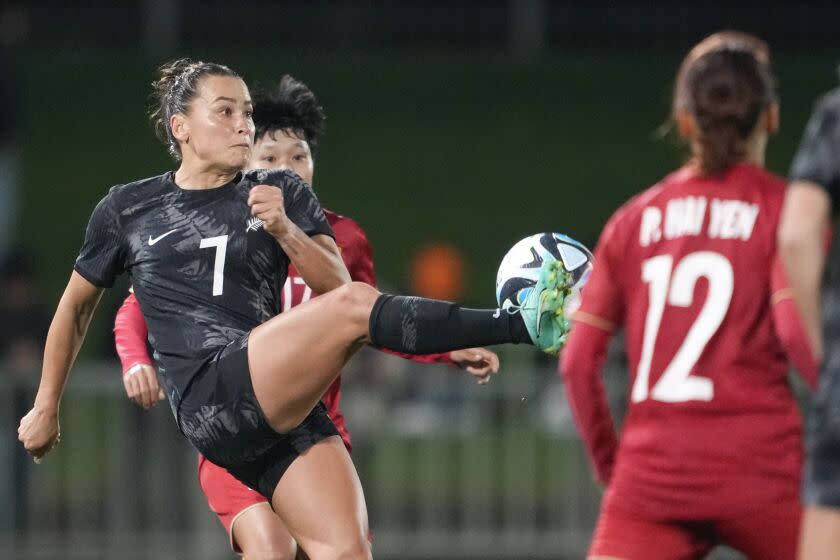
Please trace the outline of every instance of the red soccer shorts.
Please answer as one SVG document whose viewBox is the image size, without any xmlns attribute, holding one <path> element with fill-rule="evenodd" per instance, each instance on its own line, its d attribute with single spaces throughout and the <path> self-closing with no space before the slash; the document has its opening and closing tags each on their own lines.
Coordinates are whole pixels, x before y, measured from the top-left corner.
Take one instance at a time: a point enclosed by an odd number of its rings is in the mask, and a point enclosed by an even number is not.
<svg viewBox="0 0 840 560">
<path fill-rule="evenodd" d="M 251 489 L 235 478 L 225 469 L 216 465 L 202 456 L 199 456 L 199 480 L 201 488 L 207 498 L 209 507 L 218 517 L 228 534 L 230 539 L 232 549 L 236 552 L 241 552 L 233 539 L 232 527 L 237 518 L 244 512 L 254 506 L 270 506 L 266 498 L 256 491 Z"/>
<path fill-rule="evenodd" d="M 750 558 L 760 558 L 764 560 L 795 560 L 802 512 L 798 499 L 764 506 L 734 518 L 706 521 L 678 521 L 670 522 L 645 520 L 612 507 L 608 510 L 602 510 L 593 538 L 588 558 L 606 557 L 624 560 L 689 560 L 702 558 L 717 545 L 725 544 L 740 551 Z"/>
</svg>

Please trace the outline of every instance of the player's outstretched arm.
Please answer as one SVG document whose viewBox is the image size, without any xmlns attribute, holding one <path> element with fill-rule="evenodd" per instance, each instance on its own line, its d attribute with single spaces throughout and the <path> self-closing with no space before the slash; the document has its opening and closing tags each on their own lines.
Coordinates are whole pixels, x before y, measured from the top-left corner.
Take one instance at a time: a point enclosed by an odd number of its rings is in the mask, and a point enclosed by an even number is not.
<svg viewBox="0 0 840 560">
<path fill-rule="evenodd" d="M 115 316 L 114 332 L 116 350 L 121 362 L 124 387 L 127 395 L 130 400 L 145 409 L 151 408 L 165 397 L 159 384 L 156 371 L 148 354 L 146 344 L 147 326 L 136 298 L 133 293 L 126 298 Z"/>
<path fill-rule="evenodd" d="M 823 244 L 824 233 L 829 224 L 831 202 L 828 193 L 818 185 L 803 181 L 796 181 L 790 185 L 786 197 L 779 226 L 778 239 L 779 250 L 793 295 L 817 361 L 821 360 L 823 347 L 820 306 L 821 296 L 821 284 L 825 259 Z"/>
<path fill-rule="evenodd" d="M 20 441 L 37 462 L 57 445 L 60 439 L 59 422 L 58 418 L 61 398 L 69 372 L 81 346 L 94 311 L 100 299 L 103 290 L 91 283 L 74 271 L 59 303 L 48 333 L 45 348 L 41 379 L 33 407 L 21 421 L 18 431 Z"/>
</svg>

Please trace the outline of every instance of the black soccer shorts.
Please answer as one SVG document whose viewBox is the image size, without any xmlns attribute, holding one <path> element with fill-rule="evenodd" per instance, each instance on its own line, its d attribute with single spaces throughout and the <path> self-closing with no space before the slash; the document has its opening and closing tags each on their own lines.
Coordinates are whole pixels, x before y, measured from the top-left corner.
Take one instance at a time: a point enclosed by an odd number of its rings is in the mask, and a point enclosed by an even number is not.
<svg viewBox="0 0 840 560">
<path fill-rule="evenodd" d="M 191 443 L 210 461 L 225 468 L 235 477 L 270 500 L 280 479 L 294 460 L 313 445 L 330 436 L 340 435 L 320 402 L 299 426 L 286 433 L 278 433 L 269 424 L 258 403 L 252 386 L 247 354 L 247 335 L 223 348 L 208 364 L 201 369 L 192 382 L 179 409 L 179 426 Z"/>
</svg>

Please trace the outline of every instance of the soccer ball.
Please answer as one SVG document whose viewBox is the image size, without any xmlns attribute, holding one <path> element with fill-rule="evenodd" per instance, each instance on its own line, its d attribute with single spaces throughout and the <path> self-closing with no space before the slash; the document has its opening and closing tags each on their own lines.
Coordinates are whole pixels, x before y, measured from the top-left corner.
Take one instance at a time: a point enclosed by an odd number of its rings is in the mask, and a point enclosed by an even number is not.
<svg viewBox="0 0 840 560">
<path fill-rule="evenodd" d="M 538 279 L 541 266 L 546 258 L 552 257 L 560 261 L 569 274 L 572 293 L 567 299 L 566 312 L 570 313 L 579 299 L 579 291 L 589 277 L 593 263 L 593 257 L 590 251 L 581 243 L 565 235 L 556 233 L 540 233 L 525 238 L 516 243 L 507 253 L 502 260 L 497 274 L 496 285 L 496 296 L 499 307 L 503 309 L 521 305 Z"/>
</svg>

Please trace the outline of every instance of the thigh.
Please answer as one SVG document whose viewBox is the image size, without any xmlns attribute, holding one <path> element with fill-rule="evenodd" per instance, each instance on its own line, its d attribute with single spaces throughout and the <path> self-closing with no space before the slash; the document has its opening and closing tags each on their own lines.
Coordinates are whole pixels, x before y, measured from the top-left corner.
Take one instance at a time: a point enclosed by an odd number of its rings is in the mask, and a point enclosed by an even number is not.
<svg viewBox="0 0 840 560">
<path fill-rule="evenodd" d="M 332 437 L 315 444 L 293 462 L 277 485 L 272 501 L 274 508 L 303 550 L 313 559 L 346 558 L 370 558 L 367 512 L 361 485 L 354 467 L 340 437 Z"/>
<path fill-rule="evenodd" d="M 756 510 L 732 519 L 725 520 L 717 524 L 717 535 L 727 544 L 743 553 L 750 559 L 763 560 L 795 560 L 799 538 L 802 515 L 802 507 L 798 498 L 762 506 Z"/>
<path fill-rule="evenodd" d="M 597 524 L 588 556 L 588 560 L 688 560 L 701 558 L 713 548 L 714 543 L 702 525 L 665 522 L 646 520 L 620 511 L 615 508 L 603 509 Z"/>
<path fill-rule="evenodd" d="M 258 326 L 250 334 L 248 344 L 248 358 L 253 388 L 260 406 L 274 429 L 281 432 L 299 424 L 325 393 L 349 358 L 368 340 L 368 322 L 371 308 L 379 294 L 373 287 L 360 283 L 352 283 L 313 299 Z"/>
</svg>

